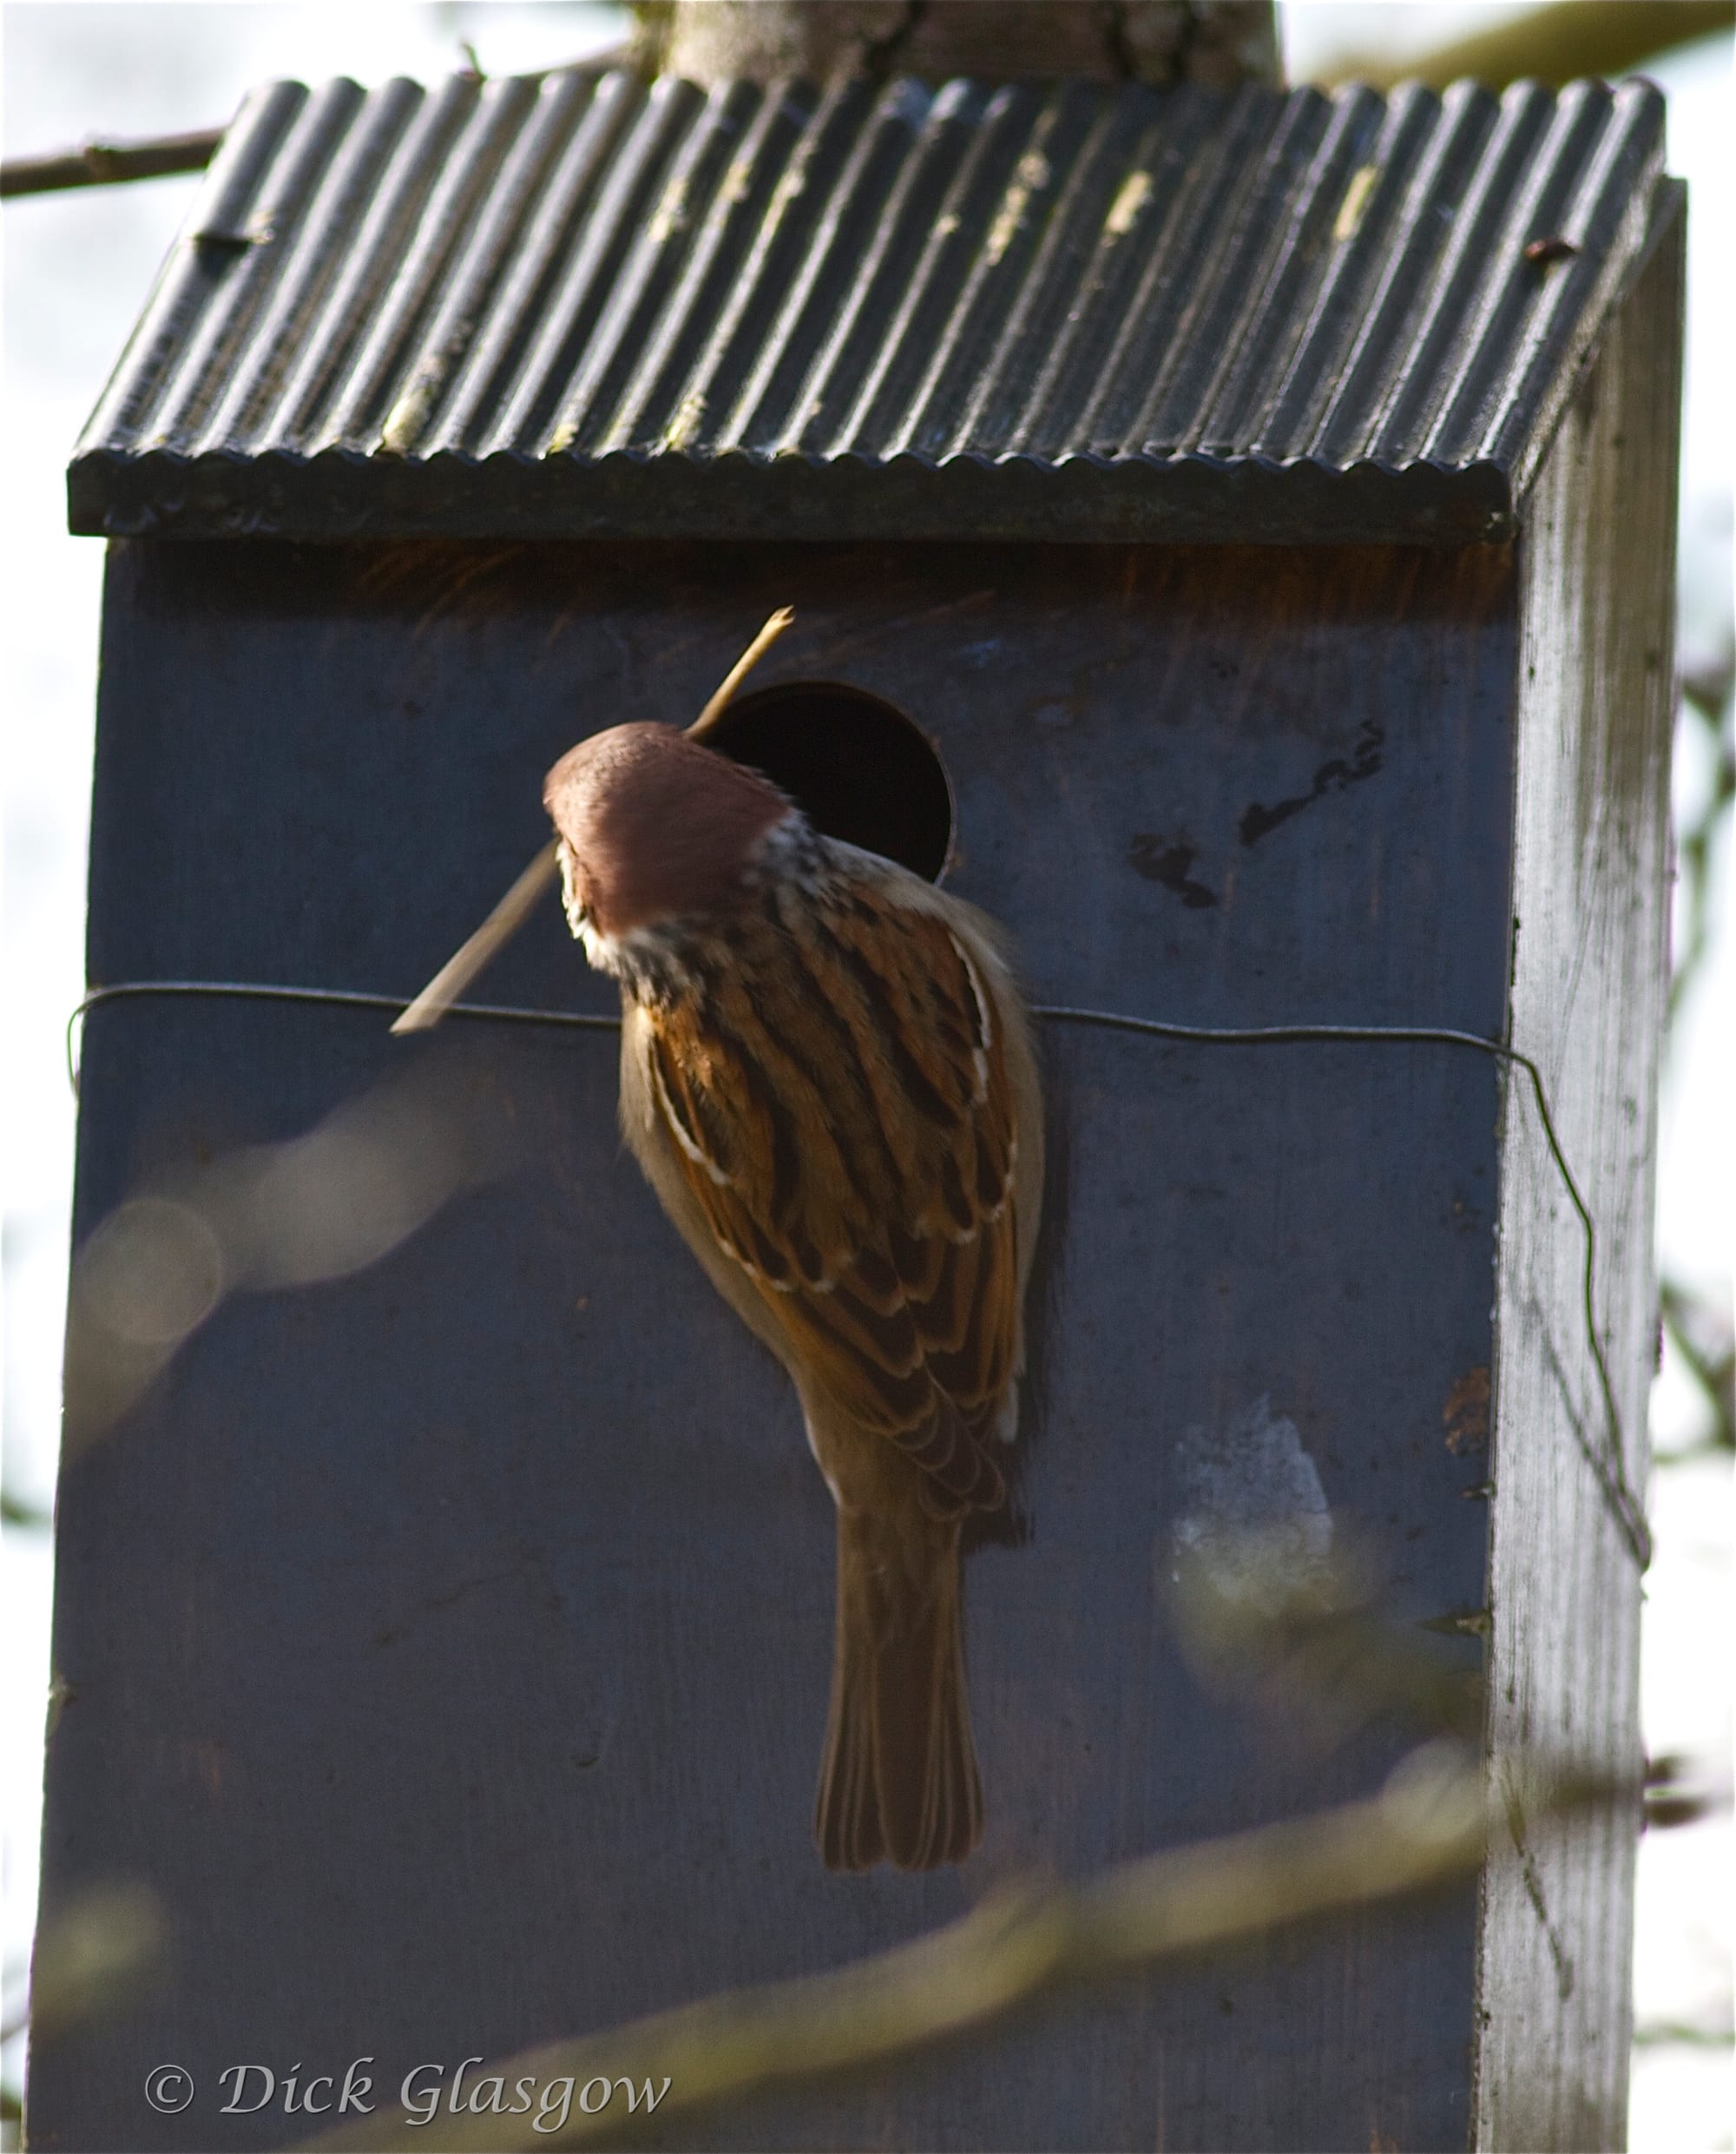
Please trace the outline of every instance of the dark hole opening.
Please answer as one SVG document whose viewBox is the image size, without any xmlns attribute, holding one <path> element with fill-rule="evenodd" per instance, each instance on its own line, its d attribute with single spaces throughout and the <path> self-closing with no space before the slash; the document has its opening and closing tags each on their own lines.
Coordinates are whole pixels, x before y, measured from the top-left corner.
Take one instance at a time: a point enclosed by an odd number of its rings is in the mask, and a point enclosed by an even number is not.
<svg viewBox="0 0 1736 2154">
<path fill-rule="evenodd" d="M 707 746 L 763 773 L 791 796 L 821 832 L 891 859 L 932 882 L 939 881 L 950 853 L 956 820 L 950 784 L 936 749 L 913 721 L 890 702 L 859 688 L 838 683 L 812 682 L 781 684 L 746 695 L 731 704 L 706 737 Z"/>
</svg>

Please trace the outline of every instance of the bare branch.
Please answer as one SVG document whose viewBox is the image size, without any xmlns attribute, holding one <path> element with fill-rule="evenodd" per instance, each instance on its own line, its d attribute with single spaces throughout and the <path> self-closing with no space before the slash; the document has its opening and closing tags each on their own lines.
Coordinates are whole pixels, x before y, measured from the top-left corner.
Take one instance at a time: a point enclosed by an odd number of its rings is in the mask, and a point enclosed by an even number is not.
<svg viewBox="0 0 1736 2154">
<path fill-rule="evenodd" d="M 128 142 L 89 142 L 76 149 L 6 161 L 0 168 L 0 198 L 109 184 L 203 170 L 210 162 L 227 130 L 217 128 Z"/>
<path fill-rule="evenodd" d="M 122 142 L 91 141 L 72 149 L 10 160 L 0 165 L 0 199 L 202 171 L 208 166 L 223 141 L 227 128 L 220 127 Z M 621 46 L 594 53 L 582 59 L 537 72 L 530 80 L 562 71 L 598 76 L 631 63 L 628 47 Z M 471 72 L 481 75 L 472 58 Z"/>
<path fill-rule="evenodd" d="M 620 2140 L 635 2129 L 613 2104 L 589 2114 L 575 2101 L 556 2127 L 506 2112 L 518 2082 L 576 2088 L 625 2078 L 635 2090 L 667 2081 L 654 2116 L 641 2092 L 634 2113 L 654 2128 L 759 2093 L 900 2058 L 987 2026 L 1023 2004 L 1051 1993 L 1359 1908 L 1416 1898 L 1477 1873 L 1491 1825 L 1480 1767 L 1461 1746 L 1437 1740 L 1410 1754 L 1380 1795 L 1312 1815 L 1122 1864 L 1080 1888 L 1036 1882 L 993 1896 L 950 1927 L 833 1973 L 719 1996 L 599 2034 L 549 2045 L 493 2065 L 470 2088 L 476 2100 L 498 2078 L 500 2108 L 392 2125 L 384 2113 L 311 2143 L 315 2148 L 485 2150 Z M 1566 1774 L 1527 1802 L 1533 1820 L 1637 1800 L 1638 1788 Z"/>
<path fill-rule="evenodd" d="M 1496 89 L 1524 78 L 1556 87 L 1576 77 L 1621 76 L 1677 46 L 1730 30 L 1736 18 L 1736 0 L 1555 0 L 1456 43 L 1399 63 L 1385 49 L 1356 52 L 1339 57 L 1320 78 L 1328 82 L 1359 82 L 1384 90 L 1402 81 L 1417 81 L 1437 89 L 1467 76 Z"/>
</svg>

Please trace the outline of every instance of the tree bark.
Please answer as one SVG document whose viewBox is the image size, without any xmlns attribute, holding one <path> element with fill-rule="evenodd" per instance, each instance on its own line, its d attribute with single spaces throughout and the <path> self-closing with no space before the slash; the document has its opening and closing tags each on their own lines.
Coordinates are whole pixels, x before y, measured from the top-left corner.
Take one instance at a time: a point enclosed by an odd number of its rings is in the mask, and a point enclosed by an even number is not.
<svg viewBox="0 0 1736 2154">
<path fill-rule="evenodd" d="M 996 82 L 1063 76 L 1112 83 L 1137 80 L 1161 87 L 1187 82 L 1225 89 L 1247 81 L 1277 82 L 1279 73 L 1275 23 L 1271 0 L 646 0 L 636 7 L 639 62 L 648 71 L 677 75 L 707 86 L 735 76 L 764 81 L 789 75 L 822 81 L 845 71 L 878 79 L 904 74 L 937 82 L 960 75 Z"/>
</svg>

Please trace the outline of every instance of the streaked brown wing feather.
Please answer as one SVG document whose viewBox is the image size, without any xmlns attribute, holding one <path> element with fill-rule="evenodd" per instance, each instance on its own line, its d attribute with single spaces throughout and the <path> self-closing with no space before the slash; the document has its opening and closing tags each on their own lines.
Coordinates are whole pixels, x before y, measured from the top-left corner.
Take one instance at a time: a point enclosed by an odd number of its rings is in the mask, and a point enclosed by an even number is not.
<svg viewBox="0 0 1736 2154">
<path fill-rule="evenodd" d="M 708 983 L 703 1007 L 684 1004 L 650 1012 L 652 1086 L 686 1182 L 721 1247 L 742 1267 L 811 1374 L 855 1420 L 899 1444 L 924 1470 L 937 1511 L 999 1500 L 1002 1481 L 982 1443 L 1013 1377 L 1018 1332 L 1014 1104 L 990 984 L 944 918 L 897 903 L 878 889 L 853 887 L 841 903 L 818 906 L 783 893 L 738 938 L 738 961 Z"/>
</svg>

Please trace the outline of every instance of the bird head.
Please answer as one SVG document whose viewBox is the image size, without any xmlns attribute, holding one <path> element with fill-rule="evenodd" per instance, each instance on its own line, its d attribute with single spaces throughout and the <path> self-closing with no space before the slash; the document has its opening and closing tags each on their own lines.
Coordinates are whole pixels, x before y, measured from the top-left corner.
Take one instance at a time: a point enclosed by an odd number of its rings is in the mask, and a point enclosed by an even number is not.
<svg viewBox="0 0 1736 2154">
<path fill-rule="evenodd" d="M 799 814 L 786 797 L 766 778 L 663 725 L 631 722 L 594 735 L 569 751 L 549 773 L 542 796 L 556 830 L 568 918 L 594 964 L 616 971 L 609 958 L 623 939 L 717 908 L 739 889 L 770 832 Z"/>
</svg>

